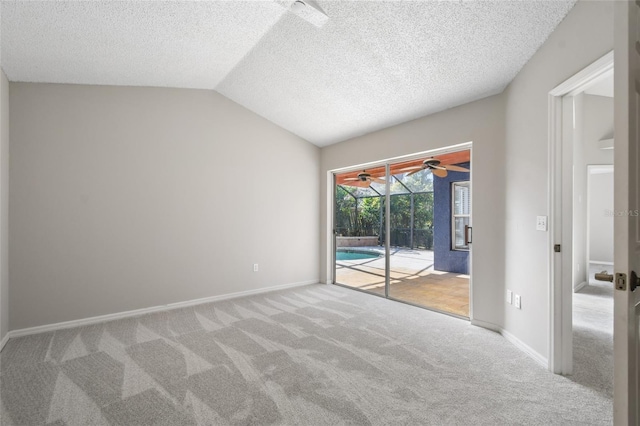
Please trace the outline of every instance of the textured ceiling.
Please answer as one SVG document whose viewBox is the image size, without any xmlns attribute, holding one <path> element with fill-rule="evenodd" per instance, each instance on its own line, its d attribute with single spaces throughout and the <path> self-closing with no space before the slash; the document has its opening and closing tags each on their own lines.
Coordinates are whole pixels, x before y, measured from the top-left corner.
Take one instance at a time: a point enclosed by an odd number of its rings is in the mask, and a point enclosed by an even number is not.
<svg viewBox="0 0 640 426">
<path fill-rule="evenodd" d="M 569 11 L 576 1 L 316 1 L 329 18 L 320 28 L 287 10 L 293 0 L 263 1 L 202 1 L 198 2 L 114 1 L 2 1 L 1 64 L 10 81 L 175 87 L 213 89 L 316 145 L 323 146 L 501 92 Z"/>
</svg>

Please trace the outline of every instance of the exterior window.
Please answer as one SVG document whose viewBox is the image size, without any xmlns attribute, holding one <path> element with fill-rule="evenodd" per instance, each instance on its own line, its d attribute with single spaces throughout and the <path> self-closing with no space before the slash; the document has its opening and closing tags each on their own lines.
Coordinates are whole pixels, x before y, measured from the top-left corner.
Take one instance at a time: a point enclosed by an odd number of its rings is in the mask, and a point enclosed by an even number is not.
<svg viewBox="0 0 640 426">
<path fill-rule="evenodd" d="M 452 217 L 451 221 L 452 225 L 452 250 L 469 250 L 469 245 L 465 243 L 465 226 L 470 226 L 470 215 L 471 211 L 470 188 L 469 181 L 465 181 L 461 182 L 456 182 L 452 183 Z"/>
</svg>

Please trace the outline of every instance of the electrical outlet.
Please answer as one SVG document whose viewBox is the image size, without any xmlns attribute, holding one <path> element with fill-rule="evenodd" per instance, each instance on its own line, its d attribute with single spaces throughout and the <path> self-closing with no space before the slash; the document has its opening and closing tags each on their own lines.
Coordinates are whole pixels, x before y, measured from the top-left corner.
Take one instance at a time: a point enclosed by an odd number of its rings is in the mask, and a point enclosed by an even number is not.
<svg viewBox="0 0 640 426">
<path fill-rule="evenodd" d="M 507 290 L 507 302 L 508 304 L 512 304 L 512 294 L 513 294 L 511 290 Z"/>
<path fill-rule="evenodd" d="M 521 309 L 521 296 L 516 294 L 515 296 L 515 300 L 514 304 L 517 309 Z"/>
<path fill-rule="evenodd" d="M 541 231 L 547 231 L 547 216 L 537 216 L 536 226 L 536 230 Z"/>
<path fill-rule="evenodd" d="M 258 272 L 259 271 L 259 267 L 257 263 L 255 264 L 253 264 L 253 270 L 254 272 Z"/>
</svg>

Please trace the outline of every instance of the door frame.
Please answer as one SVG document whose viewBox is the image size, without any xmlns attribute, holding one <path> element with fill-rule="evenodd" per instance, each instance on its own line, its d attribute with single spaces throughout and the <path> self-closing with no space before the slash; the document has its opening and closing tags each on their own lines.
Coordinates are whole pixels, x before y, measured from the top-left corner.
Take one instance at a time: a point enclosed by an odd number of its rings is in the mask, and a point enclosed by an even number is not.
<svg viewBox="0 0 640 426">
<path fill-rule="evenodd" d="M 335 204 L 335 197 L 336 175 L 343 173 L 375 167 L 385 166 L 388 172 L 390 164 L 419 158 L 427 156 L 433 156 L 466 150 L 470 150 L 470 161 L 473 165 L 473 141 L 463 143 L 395 157 L 334 169 L 327 171 L 327 214 L 328 218 L 326 232 L 328 242 L 327 246 L 328 252 L 326 258 L 327 284 L 336 284 L 336 262 L 335 255 L 336 251 L 335 224 L 336 217 Z M 473 271 L 472 264 L 473 248 L 469 252 L 469 321 L 473 321 Z M 412 303 L 393 298 L 387 296 L 389 278 L 387 274 L 384 296 L 369 292 L 365 293 L 412 305 Z M 471 217 L 473 217 L 473 166 L 469 175 L 471 198 Z M 389 237 L 385 243 L 386 261 L 387 269 L 390 264 Z M 454 314 L 429 308 L 423 306 L 415 305 L 419 307 L 452 316 L 456 318 L 463 318 Z M 389 217 L 390 202 L 385 202 L 386 213 L 384 217 Z M 389 223 L 385 219 L 386 234 L 389 235 Z M 385 199 L 389 196 L 389 181 L 387 178 L 387 188 Z M 363 291 L 354 288 L 352 290 Z"/>
<path fill-rule="evenodd" d="M 573 270 L 572 247 L 573 233 L 572 229 L 573 217 L 573 139 L 564 131 L 563 120 L 563 98 L 580 93 L 589 85 L 607 76 L 613 69 L 614 62 L 613 51 L 610 52 L 551 90 L 548 94 L 548 204 L 550 213 L 548 239 L 549 273 L 549 341 L 548 350 L 549 370 L 557 374 L 571 374 L 573 366 L 572 294 L 573 290 L 572 279 Z M 553 247 L 559 243 L 561 252 L 555 252 Z"/>
</svg>

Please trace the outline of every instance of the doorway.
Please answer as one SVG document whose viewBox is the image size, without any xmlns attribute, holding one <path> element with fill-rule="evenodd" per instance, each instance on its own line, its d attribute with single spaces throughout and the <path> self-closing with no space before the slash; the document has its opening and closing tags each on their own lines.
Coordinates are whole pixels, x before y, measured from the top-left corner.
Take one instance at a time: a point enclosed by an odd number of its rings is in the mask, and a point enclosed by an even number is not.
<svg viewBox="0 0 640 426">
<path fill-rule="evenodd" d="M 573 150 L 573 249 L 572 338 L 573 360 L 572 379 L 613 399 L 613 282 L 597 280 L 599 273 L 613 273 L 613 179 L 613 107 L 613 71 L 610 71 L 600 80 L 589 85 L 582 91 L 569 97 L 573 107 L 574 127 Z"/>
<path fill-rule="evenodd" d="M 471 148 L 459 151 L 420 155 L 407 159 L 385 162 L 334 174 L 334 283 L 343 286 L 466 319 L 470 319 L 470 265 L 472 228 L 471 201 Z"/>
<path fill-rule="evenodd" d="M 604 170 L 602 166 L 613 167 L 613 54 L 609 53 L 549 93 L 550 151 L 550 208 L 552 216 L 550 223 L 550 246 L 555 248 L 550 254 L 551 263 L 550 276 L 551 328 L 549 350 L 549 367 L 553 372 L 568 375 L 575 381 L 613 398 L 613 288 L 611 282 L 603 283 L 595 279 L 603 260 L 593 258 L 597 248 L 604 248 L 604 241 L 589 231 L 592 226 L 599 223 L 599 230 L 613 207 L 606 197 L 613 193 L 612 189 L 597 189 L 595 173 Z"/>
</svg>

